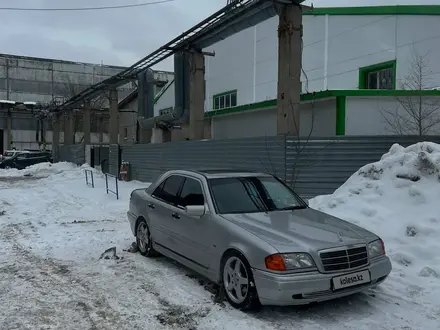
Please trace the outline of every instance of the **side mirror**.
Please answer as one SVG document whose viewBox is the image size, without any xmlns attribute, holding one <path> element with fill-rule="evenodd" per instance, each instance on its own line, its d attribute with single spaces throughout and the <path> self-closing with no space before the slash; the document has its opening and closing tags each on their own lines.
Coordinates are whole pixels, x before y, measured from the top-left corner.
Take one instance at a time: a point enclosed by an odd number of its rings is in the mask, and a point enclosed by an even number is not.
<svg viewBox="0 0 440 330">
<path fill-rule="evenodd" d="M 200 217 L 204 215 L 205 213 L 205 206 L 203 205 L 190 205 L 185 207 L 185 211 L 188 216 Z"/>
</svg>

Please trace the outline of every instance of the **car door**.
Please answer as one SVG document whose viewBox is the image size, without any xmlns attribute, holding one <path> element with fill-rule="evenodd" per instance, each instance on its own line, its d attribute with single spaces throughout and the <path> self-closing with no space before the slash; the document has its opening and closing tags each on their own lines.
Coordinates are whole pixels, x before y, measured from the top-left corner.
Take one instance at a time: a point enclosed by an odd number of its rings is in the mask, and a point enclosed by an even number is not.
<svg viewBox="0 0 440 330">
<path fill-rule="evenodd" d="M 155 243 L 160 245 L 175 252 L 178 248 L 178 243 L 175 237 L 175 226 L 174 221 L 177 218 L 173 217 L 177 210 L 177 201 L 179 193 L 184 181 L 184 177 L 179 175 L 172 175 L 164 179 L 164 180 L 155 190 L 152 194 L 152 201 L 147 203 L 148 213 L 152 227 L 151 229 Z"/>
<path fill-rule="evenodd" d="M 198 217 L 188 216 L 185 210 L 185 206 L 196 205 L 204 205 L 207 209 L 206 200 L 206 195 L 201 181 L 197 178 L 186 176 L 181 190 L 179 196 L 177 205 L 178 207 L 177 211 L 178 217 L 173 220 L 174 235 L 178 240 L 180 254 L 184 255 L 186 258 L 204 268 L 209 268 L 210 260 L 210 245 L 207 238 L 209 232 L 208 227 L 210 225 L 209 216 L 209 212 L 205 213 L 202 217 Z"/>
</svg>

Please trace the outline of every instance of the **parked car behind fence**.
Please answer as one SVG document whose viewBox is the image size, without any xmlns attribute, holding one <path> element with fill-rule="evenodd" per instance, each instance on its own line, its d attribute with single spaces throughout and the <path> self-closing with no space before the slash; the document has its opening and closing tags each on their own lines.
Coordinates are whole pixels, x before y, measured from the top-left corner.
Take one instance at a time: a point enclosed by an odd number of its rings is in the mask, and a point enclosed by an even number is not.
<svg viewBox="0 0 440 330">
<path fill-rule="evenodd" d="M 0 168 L 3 169 L 10 168 L 23 169 L 29 166 L 45 162 L 52 162 L 52 156 L 50 152 L 46 151 L 16 151 L 12 157 L 5 158 L 0 160 Z"/>
</svg>

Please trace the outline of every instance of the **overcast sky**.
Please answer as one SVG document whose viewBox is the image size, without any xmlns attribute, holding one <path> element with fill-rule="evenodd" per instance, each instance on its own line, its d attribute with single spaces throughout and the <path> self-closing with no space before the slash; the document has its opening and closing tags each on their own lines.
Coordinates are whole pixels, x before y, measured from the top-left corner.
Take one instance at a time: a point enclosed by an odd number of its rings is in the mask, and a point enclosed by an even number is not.
<svg viewBox="0 0 440 330">
<path fill-rule="evenodd" d="M 142 7 L 101 11 L 74 12 L 76 11 L 60 12 L 0 11 L 0 52 L 26 56 L 45 57 L 76 61 L 128 66 L 150 53 L 176 36 L 194 25 L 226 4 L 227 0 L 177 0 L 173 2 Z M 147 2 L 152 0 L 0 0 L 0 7 L 20 7 L 27 8 L 111 6 Z M 315 7 L 355 6 L 393 4 L 439 4 L 440 0 L 313 0 Z M 155 67 L 159 69 L 172 69 L 171 62 L 169 61 Z"/>
</svg>

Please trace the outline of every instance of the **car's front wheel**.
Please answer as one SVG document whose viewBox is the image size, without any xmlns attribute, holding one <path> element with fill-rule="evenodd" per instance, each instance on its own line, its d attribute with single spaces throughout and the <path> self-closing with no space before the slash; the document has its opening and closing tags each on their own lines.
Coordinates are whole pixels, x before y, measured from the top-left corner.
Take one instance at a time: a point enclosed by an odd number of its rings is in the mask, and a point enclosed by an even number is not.
<svg viewBox="0 0 440 330">
<path fill-rule="evenodd" d="M 227 299 L 232 306 L 243 311 L 248 311 L 257 309 L 261 306 L 258 297 L 251 269 L 246 259 L 239 252 L 230 252 L 224 259 L 222 270 L 222 283 Z"/>
<path fill-rule="evenodd" d="M 138 224 L 136 232 L 136 241 L 139 251 L 143 256 L 150 257 L 154 257 L 158 255 L 158 254 L 154 249 L 150 231 L 146 222 L 144 219 L 141 219 Z"/>
</svg>

